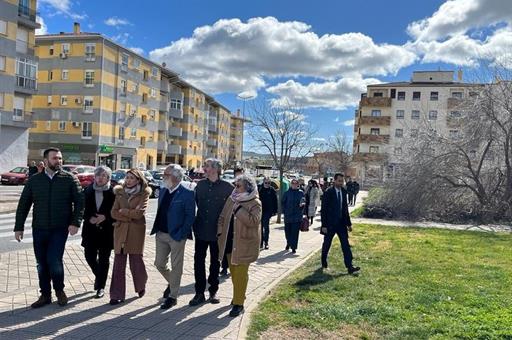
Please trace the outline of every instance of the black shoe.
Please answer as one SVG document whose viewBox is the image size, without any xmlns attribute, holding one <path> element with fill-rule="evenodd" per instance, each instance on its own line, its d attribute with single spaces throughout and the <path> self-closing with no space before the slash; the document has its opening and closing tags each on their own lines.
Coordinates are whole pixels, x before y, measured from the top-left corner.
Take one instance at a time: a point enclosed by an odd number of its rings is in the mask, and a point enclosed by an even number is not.
<svg viewBox="0 0 512 340">
<path fill-rule="evenodd" d="M 223 277 L 228 275 L 227 268 L 223 269 L 222 269 L 220 273 L 218 274 Z"/>
<path fill-rule="evenodd" d="M 220 301 L 216 296 L 215 294 L 210 294 L 210 295 L 207 301 L 208 302 L 212 304 L 216 304 L 220 303 Z"/>
<path fill-rule="evenodd" d="M 48 304 L 51 304 L 52 300 L 51 299 L 51 295 L 41 295 L 38 299 L 38 300 L 31 304 L 31 308 L 39 308 L 44 306 Z"/>
<path fill-rule="evenodd" d="M 292 253 L 295 254 L 296 253 L 296 249 L 292 249 Z"/>
<path fill-rule="evenodd" d="M 265 245 L 264 249 L 268 250 L 269 248 L 268 244 L 265 244 Z"/>
<path fill-rule="evenodd" d="M 290 245 L 286 245 L 285 250 L 289 250 L 290 247 L 288 246 Z"/>
<path fill-rule="evenodd" d="M 123 300 L 111 299 L 109 302 L 110 305 L 117 305 L 125 301 Z"/>
<path fill-rule="evenodd" d="M 139 292 L 138 293 L 139 298 L 142 298 L 145 294 L 146 292 L 144 288 L 143 290 L 142 290 Z"/>
<path fill-rule="evenodd" d="M 67 305 L 68 301 L 68 299 L 64 291 L 57 291 L 55 292 L 57 297 L 57 302 L 59 306 L 63 306 Z"/>
<path fill-rule="evenodd" d="M 244 308 L 243 305 L 233 305 L 233 306 L 229 314 L 230 317 L 236 317 L 240 315 L 240 314 L 244 312 Z"/>
<path fill-rule="evenodd" d="M 176 305 L 177 304 L 177 300 L 175 298 L 169 297 L 168 297 L 163 304 L 160 305 L 160 308 L 165 310 L 170 308 Z"/>
<path fill-rule="evenodd" d="M 169 297 L 170 293 L 170 287 L 169 284 L 165 290 L 164 290 L 163 294 L 163 298 L 167 299 Z"/>
<path fill-rule="evenodd" d="M 189 301 L 189 305 L 192 306 L 196 306 L 205 302 L 206 301 L 205 298 L 204 294 L 197 294 Z"/>
<path fill-rule="evenodd" d="M 99 299 L 100 297 L 101 299 L 104 295 L 104 289 L 98 289 L 96 292 L 95 298 Z"/>
<path fill-rule="evenodd" d="M 359 270 L 360 272 L 360 267 L 355 266 L 357 267 L 352 267 L 348 268 L 348 273 L 352 275 L 353 274 L 358 272 Z"/>
</svg>

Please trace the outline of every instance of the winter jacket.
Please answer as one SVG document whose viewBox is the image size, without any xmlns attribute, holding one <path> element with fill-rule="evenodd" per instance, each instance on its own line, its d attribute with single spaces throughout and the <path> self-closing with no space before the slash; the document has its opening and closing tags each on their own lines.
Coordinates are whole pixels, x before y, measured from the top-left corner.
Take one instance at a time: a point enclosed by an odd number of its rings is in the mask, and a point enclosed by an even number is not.
<svg viewBox="0 0 512 340">
<path fill-rule="evenodd" d="M 84 190 L 85 202 L 85 206 L 82 236 L 82 246 L 106 249 L 113 249 L 113 224 L 115 221 L 110 214 L 114 203 L 115 197 L 112 187 L 103 192 L 103 200 L 99 209 L 96 206 L 96 199 L 95 191 L 92 183 Z M 98 214 L 104 215 L 106 219 L 98 225 L 92 224 L 89 222 L 90 218 Z"/>
<path fill-rule="evenodd" d="M 296 223 L 302 221 L 303 211 L 303 207 L 300 207 L 301 203 L 305 203 L 303 191 L 298 189 L 294 190 L 295 189 L 290 189 L 284 193 L 282 200 L 282 208 L 284 215 L 284 223 Z"/>
</svg>

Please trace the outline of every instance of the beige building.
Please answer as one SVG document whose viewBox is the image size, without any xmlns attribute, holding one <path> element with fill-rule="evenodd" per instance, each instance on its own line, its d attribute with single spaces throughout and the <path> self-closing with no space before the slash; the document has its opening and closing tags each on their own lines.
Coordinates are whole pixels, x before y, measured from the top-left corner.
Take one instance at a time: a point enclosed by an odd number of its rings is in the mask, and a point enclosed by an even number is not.
<svg viewBox="0 0 512 340">
<path fill-rule="evenodd" d="M 229 162 L 231 163 L 242 162 L 243 144 L 244 128 L 244 124 L 249 121 L 240 115 L 240 110 L 237 110 L 236 114 L 231 115 L 230 120 L 230 132 L 229 155 Z"/>
<path fill-rule="evenodd" d="M 453 71 L 418 71 L 413 73 L 411 81 L 369 85 L 366 93 L 362 94 L 359 107 L 355 114 L 353 155 L 353 167 L 355 167 L 355 175 L 363 185 L 372 185 L 397 175 L 404 145 L 404 140 L 413 141 L 420 129 L 430 128 L 435 129 L 437 133 L 448 136 L 458 134 L 457 126 L 451 123 L 450 118 L 460 116 L 457 107 L 461 100 L 476 93 L 474 90 L 475 84 L 463 83 L 462 78 L 462 73 L 460 70 L 455 81 Z"/>
</svg>

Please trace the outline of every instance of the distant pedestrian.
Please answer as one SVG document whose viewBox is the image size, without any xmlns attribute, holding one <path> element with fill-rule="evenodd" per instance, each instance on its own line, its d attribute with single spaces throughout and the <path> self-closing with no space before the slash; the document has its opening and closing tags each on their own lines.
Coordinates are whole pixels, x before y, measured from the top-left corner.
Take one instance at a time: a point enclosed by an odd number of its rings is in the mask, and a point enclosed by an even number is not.
<svg viewBox="0 0 512 340">
<path fill-rule="evenodd" d="M 195 296 L 190 300 L 189 305 L 196 306 L 205 302 L 205 297 L 204 295 L 207 281 L 209 286 L 209 297 L 208 302 L 215 304 L 220 302 L 216 295 L 218 290 L 219 282 L 219 271 L 220 267 L 219 256 L 219 250 L 217 240 L 217 223 L 221 212 L 227 199 L 229 198 L 233 190 L 233 185 L 221 179 L 222 163 L 219 159 L 210 158 L 205 161 L 204 166 L 204 170 L 206 178 L 199 181 L 195 189 L 195 199 L 197 206 L 196 218 L 193 227 L 195 239 L 194 267 L 195 287 Z M 210 261 L 208 281 L 207 280 L 205 270 L 206 253 L 209 248 L 210 254 Z"/>
<path fill-rule="evenodd" d="M 290 189 L 284 193 L 282 200 L 282 208 L 284 215 L 286 245 L 285 250 L 292 249 L 292 253 L 295 253 L 298 246 L 299 232 L 303 214 L 303 209 L 305 205 L 304 195 L 303 191 L 299 190 L 299 181 L 296 179 L 292 179 Z"/>
<path fill-rule="evenodd" d="M 146 227 L 145 213 L 148 205 L 149 197 L 151 192 L 143 173 L 139 170 L 133 168 L 127 171 L 123 185 L 119 185 L 114 188 L 115 200 L 111 213 L 116 222 L 114 224 L 114 249 L 115 253 L 110 292 L 110 305 L 116 305 L 124 301 L 126 292 L 126 263 L 129 255 L 129 262 L 134 284 L 135 292 L 142 298 L 145 294 L 145 288 L 148 277 L 143 259 L 143 255 Z"/>
<path fill-rule="evenodd" d="M 320 203 L 320 194 L 321 190 L 317 182 L 312 179 L 308 183 L 305 194 L 305 209 L 304 213 L 309 219 L 311 224 L 313 224 L 314 218 L 316 215 L 316 210 Z"/>
<path fill-rule="evenodd" d="M 62 163 L 62 152 L 56 148 L 50 148 L 45 150 L 43 154 L 46 165 L 46 170 L 30 177 L 24 187 L 18 204 L 14 231 L 16 240 L 19 242 L 23 239 L 24 225 L 28 214 L 33 204 L 32 235 L 38 273 L 40 291 L 41 295 L 36 302 L 32 303 L 31 308 L 38 308 L 51 303 L 51 293 L 52 283 L 57 299 L 57 303 L 61 306 L 67 305 L 68 299 L 64 291 L 64 278 L 63 255 L 68 235 L 75 235 L 82 221 L 84 200 L 82 189 L 78 180 L 75 176 L 61 169 Z"/>
<path fill-rule="evenodd" d="M 357 194 L 359 193 L 360 187 L 359 183 L 354 179 L 352 186 L 353 190 L 353 196 L 352 205 L 355 205 L 356 203 Z"/>
<path fill-rule="evenodd" d="M 344 262 L 349 274 L 353 274 L 359 271 L 359 267 L 353 265 L 352 261 L 353 257 L 348 239 L 349 237 L 348 232 L 352 231 L 352 227 L 350 217 L 348 210 L 347 193 L 343 187 L 344 183 L 344 175 L 339 173 L 334 176 L 334 186 L 327 190 L 323 195 L 321 213 L 321 232 L 324 236 L 324 240 L 322 246 L 321 263 L 324 270 L 328 268 L 327 258 L 332 242 L 333 237 L 337 234 L 340 241 L 344 258 Z"/>
<path fill-rule="evenodd" d="M 168 309 L 177 304 L 177 299 L 183 271 L 183 265 L 186 241 L 191 231 L 195 216 L 195 209 L 194 192 L 182 184 L 184 174 L 184 170 L 178 164 L 171 164 L 165 168 L 163 175 L 165 188 L 158 198 L 158 208 L 151 235 L 156 234 L 155 265 L 158 270 L 166 280 L 167 286 L 163 295 L 165 299 L 164 303 L 159 307 L 162 309 Z M 168 268 L 169 256 L 171 260 L 171 270 Z"/>
<path fill-rule="evenodd" d="M 113 248 L 113 225 L 114 221 L 111 215 L 111 211 L 114 203 L 115 197 L 110 181 L 112 172 L 111 169 L 105 166 L 98 166 L 94 172 L 94 182 L 86 188 L 84 192 L 85 200 L 85 206 L 82 236 L 82 247 L 83 245 L 86 260 L 95 276 L 94 287 L 96 291 L 96 298 L 103 298 L 109 269 L 111 252 Z"/>
<path fill-rule="evenodd" d="M 262 215 L 261 222 L 262 236 L 261 241 L 260 248 L 268 249 L 269 237 L 269 226 L 271 217 L 277 214 L 278 206 L 277 192 L 271 185 L 271 181 L 269 177 L 265 177 L 263 181 L 263 185 L 259 189 L 259 197 L 262 204 Z"/>
<path fill-rule="evenodd" d="M 348 177 L 347 180 L 346 184 L 346 188 L 348 199 L 348 204 L 349 206 L 353 205 L 354 189 L 353 183 L 350 177 Z"/>
<path fill-rule="evenodd" d="M 28 168 L 28 176 L 30 177 L 35 174 L 38 173 L 38 169 L 36 165 L 36 162 L 34 161 L 32 161 L 30 166 Z"/>
<path fill-rule="evenodd" d="M 38 172 L 39 173 L 43 172 L 45 168 L 44 162 L 43 161 L 39 161 L 37 164 L 37 168 Z"/>
<path fill-rule="evenodd" d="M 260 226 L 262 210 L 262 206 L 258 196 L 257 184 L 254 179 L 246 175 L 239 175 L 235 180 L 235 188 L 232 193 L 231 197 L 227 199 L 218 221 L 218 228 L 219 260 L 227 253 L 233 288 L 232 308 L 228 316 L 235 317 L 241 314 L 244 309 L 244 304 L 248 281 L 248 271 L 250 263 L 256 261 L 259 255 L 259 246 L 261 238 Z"/>
</svg>

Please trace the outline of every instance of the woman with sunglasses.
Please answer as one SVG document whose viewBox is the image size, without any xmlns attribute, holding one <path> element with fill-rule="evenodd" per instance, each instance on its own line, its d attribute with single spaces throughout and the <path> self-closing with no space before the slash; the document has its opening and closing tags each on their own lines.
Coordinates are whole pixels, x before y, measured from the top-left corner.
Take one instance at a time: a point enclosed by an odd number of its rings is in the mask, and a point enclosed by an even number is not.
<svg viewBox="0 0 512 340">
<path fill-rule="evenodd" d="M 299 181 L 294 178 L 291 182 L 291 186 L 289 190 L 284 193 L 282 200 L 282 209 L 284 214 L 286 245 L 285 250 L 292 249 L 292 253 L 296 253 L 298 243 L 300 227 L 303 216 L 303 209 L 305 205 L 304 192 L 299 189 Z"/>
</svg>

